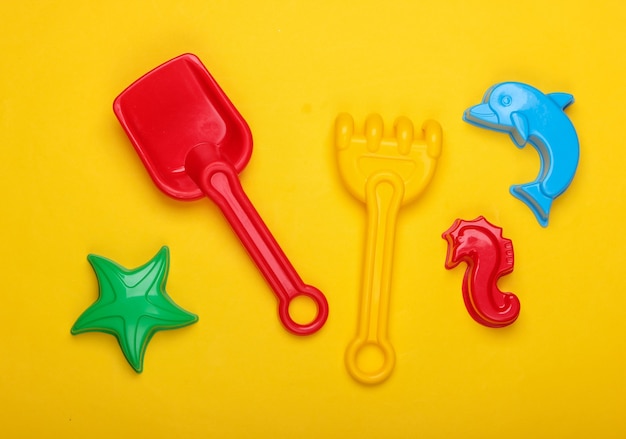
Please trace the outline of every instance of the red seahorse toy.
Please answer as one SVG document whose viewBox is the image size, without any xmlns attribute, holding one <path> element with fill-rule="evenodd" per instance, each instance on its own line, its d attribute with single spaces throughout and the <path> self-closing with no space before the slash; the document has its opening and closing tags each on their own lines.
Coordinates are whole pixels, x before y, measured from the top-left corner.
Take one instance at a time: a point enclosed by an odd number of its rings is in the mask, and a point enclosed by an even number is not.
<svg viewBox="0 0 626 439">
<path fill-rule="evenodd" d="M 514 257 L 512 241 L 502 236 L 502 229 L 489 223 L 484 217 L 480 216 L 474 220 L 470 221 L 457 219 L 453 224 L 442 236 L 448 243 L 447 255 L 445 265 L 448 270 L 455 267 L 461 262 L 466 262 L 468 266 L 465 273 L 462 288 L 465 305 L 469 313 L 477 322 L 486 326 L 495 328 L 508 326 L 517 319 L 520 311 L 520 302 L 516 295 L 512 293 L 503 292 L 496 286 L 499 278 L 512 272 L 514 267 Z"/>
</svg>

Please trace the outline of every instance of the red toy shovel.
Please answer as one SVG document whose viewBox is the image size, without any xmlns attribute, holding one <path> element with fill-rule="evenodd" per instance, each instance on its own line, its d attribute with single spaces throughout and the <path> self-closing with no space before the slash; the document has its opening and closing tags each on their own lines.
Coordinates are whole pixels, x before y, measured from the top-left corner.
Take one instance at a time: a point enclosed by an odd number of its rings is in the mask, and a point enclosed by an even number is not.
<svg viewBox="0 0 626 439">
<path fill-rule="evenodd" d="M 313 286 L 304 284 L 243 191 L 238 176 L 248 162 L 252 152 L 252 138 L 248 125 L 197 57 L 191 54 L 184 54 L 167 62 L 151 71 L 132 84 L 117 97 L 114 103 L 114 111 L 156 185 L 168 195 L 176 199 L 191 200 L 207 196 L 217 204 L 277 296 L 279 317 L 286 329 L 297 335 L 309 335 L 320 329 L 328 318 L 328 304 L 323 294 Z M 314 301 L 317 307 L 317 314 L 313 321 L 303 324 L 294 321 L 289 312 L 290 301 L 299 296 L 305 296 Z"/>
</svg>

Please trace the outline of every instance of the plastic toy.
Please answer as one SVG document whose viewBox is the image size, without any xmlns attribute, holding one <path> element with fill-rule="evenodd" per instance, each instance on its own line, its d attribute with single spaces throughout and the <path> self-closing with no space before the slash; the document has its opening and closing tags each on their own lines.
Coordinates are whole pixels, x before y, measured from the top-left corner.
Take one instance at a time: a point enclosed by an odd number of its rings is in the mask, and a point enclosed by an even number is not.
<svg viewBox="0 0 626 439">
<path fill-rule="evenodd" d="M 457 219 L 453 224 L 442 236 L 448 243 L 448 247 L 445 268 L 450 269 L 455 267 L 461 262 L 466 262 L 468 266 L 465 273 L 462 286 L 463 297 L 466 308 L 474 320 L 483 325 L 495 328 L 510 325 L 518 318 L 520 310 L 520 302 L 514 294 L 501 292 L 496 285 L 499 278 L 512 272 L 514 267 L 514 257 L 512 241 L 502 236 L 502 229 L 491 224 L 484 217 L 480 216 L 474 220 L 469 221 Z"/>
<path fill-rule="evenodd" d="M 442 132 L 440 125 L 434 121 L 424 122 L 420 136 L 414 136 L 413 126 L 410 120 L 404 117 L 398 118 L 395 123 L 395 136 L 387 138 L 383 134 L 383 122 L 380 115 L 374 114 L 366 118 L 364 135 L 355 135 L 353 117 L 344 113 L 336 118 L 335 136 L 336 150 L 339 169 L 344 184 L 353 196 L 367 205 L 367 230 L 359 320 L 356 336 L 347 348 L 345 360 L 348 371 L 358 381 L 368 384 L 380 383 L 390 376 L 395 364 L 395 353 L 389 340 L 387 330 L 392 261 L 396 220 L 400 207 L 418 197 L 430 181 L 434 173 L 437 160 L 441 152 Z M 367 351 L 377 352 L 378 359 L 382 364 L 371 367 L 363 360 Z"/>
<path fill-rule="evenodd" d="M 169 266 L 169 249 L 164 246 L 149 262 L 135 269 L 127 269 L 108 259 L 94 255 L 87 256 L 97 276 L 99 285 L 99 298 L 77 320 L 71 330 L 73 335 L 89 332 L 101 332 L 110 334 L 116 337 L 127 360 L 136 372 L 142 372 L 145 352 L 148 344 L 154 334 L 158 331 L 176 329 L 198 322 L 196 315 L 186 311 L 174 303 L 165 290 Z"/>
<path fill-rule="evenodd" d="M 197 57 L 191 54 L 184 54 L 165 63 L 140 78 L 117 97 L 114 103 L 114 111 L 153 180 L 162 191 L 175 199 L 194 200 L 206 195 L 217 204 L 277 296 L 279 317 L 286 329 L 297 335 L 307 335 L 315 332 L 323 326 L 328 317 L 328 305 L 325 297 L 317 288 L 304 284 L 243 191 L 237 175 L 247 164 L 252 152 L 252 138 L 248 125 Z M 289 304 L 297 296 L 305 296 L 316 302 L 317 314 L 313 321 L 302 324 L 294 321 L 289 314 Z"/>
<path fill-rule="evenodd" d="M 531 209 L 542 226 L 547 228 L 550 210 L 553 200 L 567 189 L 575 174 L 579 159 L 579 144 L 575 128 L 563 110 L 574 101 L 573 96 L 566 93 L 553 93 L 545 94 L 530 85 L 514 82 L 506 82 L 491 87 L 484 96 L 482 103 L 466 110 L 463 119 L 472 124 L 485 128 L 509 133 L 515 145 L 522 149 L 528 142 L 539 151 L 541 163 L 539 174 L 536 180 L 530 183 L 511 186 L 510 193 L 525 203 Z"/>
</svg>

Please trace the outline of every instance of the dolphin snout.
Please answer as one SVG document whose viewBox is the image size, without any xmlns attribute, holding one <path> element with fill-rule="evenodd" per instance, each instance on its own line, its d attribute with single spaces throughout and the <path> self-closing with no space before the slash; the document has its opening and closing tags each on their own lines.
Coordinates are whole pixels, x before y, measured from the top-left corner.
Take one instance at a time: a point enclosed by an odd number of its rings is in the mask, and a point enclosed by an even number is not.
<svg viewBox="0 0 626 439">
<path fill-rule="evenodd" d="M 467 109 L 464 115 L 464 119 L 469 122 L 473 122 L 477 124 L 484 125 L 495 125 L 499 123 L 498 116 L 491 108 L 486 102 L 482 104 L 476 105 Z"/>
</svg>

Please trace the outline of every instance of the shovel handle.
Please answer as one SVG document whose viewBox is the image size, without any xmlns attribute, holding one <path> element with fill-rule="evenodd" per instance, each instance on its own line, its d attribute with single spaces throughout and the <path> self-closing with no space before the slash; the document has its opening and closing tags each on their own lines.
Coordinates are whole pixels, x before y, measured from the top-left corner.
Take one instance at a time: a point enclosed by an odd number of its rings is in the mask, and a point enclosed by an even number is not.
<svg viewBox="0 0 626 439">
<path fill-rule="evenodd" d="M 253 260 L 273 290 L 278 300 L 278 312 L 280 320 L 286 329 L 295 335 L 309 335 L 319 330 L 328 318 L 328 304 L 324 295 L 318 289 L 303 282 L 267 227 L 243 190 L 236 171 L 231 164 L 223 160 L 216 160 L 211 151 L 214 148 L 202 148 L 196 147 L 190 151 L 186 159 L 185 169 L 188 174 L 211 200 L 217 204 Z M 290 305 L 296 297 L 305 297 L 316 303 L 317 313 L 313 320 L 305 324 L 296 322 L 290 314 Z"/>
</svg>

